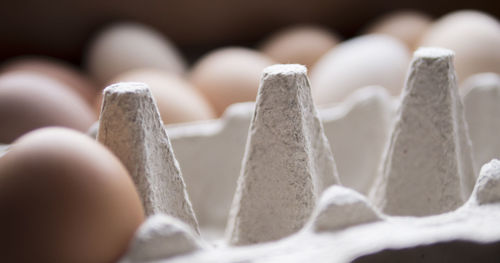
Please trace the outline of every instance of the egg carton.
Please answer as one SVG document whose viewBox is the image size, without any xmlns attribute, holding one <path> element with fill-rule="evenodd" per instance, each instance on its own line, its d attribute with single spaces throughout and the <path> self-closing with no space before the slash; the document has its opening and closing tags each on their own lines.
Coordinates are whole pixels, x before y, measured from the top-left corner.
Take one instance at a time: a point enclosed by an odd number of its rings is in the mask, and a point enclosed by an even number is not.
<svg viewBox="0 0 500 263">
<path fill-rule="evenodd" d="M 500 259 L 500 228 L 495 226 L 500 218 L 500 161 L 490 159 L 500 155 L 500 148 L 496 133 L 500 127 L 500 78 L 493 74 L 477 76 L 469 81 L 463 96 L 459 95 L 454 72 L 452 51 L 424 47 L 415 53 L 401 99 L 394 99 L 382 87 L 368 87 L 359 90 L 341 104 L 317 110 L 313 104 L 305 67 L 297 65 L 274 65 L 264 71 L 256 103 L 237 104 L 228 109 L 222 119 L 199 123 L 164 126 L 147 85 L 139 83 L 121 83 L 110 86 L 105 91 L 99 126 L 93 127 L 98 140 L 112 150 L 126 166 L 138 189 L 148 218 L 138 230 L 122 263 L 171 262 L 371 262 L 401 261 L 408 262 L 478 261 L 489 262 Z"/>
</svg>

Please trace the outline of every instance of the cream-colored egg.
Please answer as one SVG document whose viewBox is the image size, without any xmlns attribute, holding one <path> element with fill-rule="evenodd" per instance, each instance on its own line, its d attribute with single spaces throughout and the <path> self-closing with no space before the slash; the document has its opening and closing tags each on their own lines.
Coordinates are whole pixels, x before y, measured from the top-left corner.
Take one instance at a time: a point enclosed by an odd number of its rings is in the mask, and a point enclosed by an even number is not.
<svg viewBox="0 0 500 263">
<path fill-rule="evenodd" d="M 499 21 L 485 13 L 474 11 L 458 11 L 449 14 L 437 20 L 422 38 L 420 44 L 422 46 L 436 46 L 448 48 L 455 52 L 455 67 L 459 81 L 465 79 L 474 74 L 484 72 L 491 72 L 500 73 L 500 25 Z"/>
<path fill-rule="evenodd" d="M 216 114 L 220 116 L 229 105 L 237 102 L 254 101 L 256 97 L 262 71 L 266 67 L 275 63 L 274 61 L 261 53 L 247 48 L 231 47 L 229 48 L 222 48 L 209 53 L 202 58 L 194 65 L 189 78 L 192 83 L 205 95 L 215 108 Z"/>
<path fill-rule="evenodd" d="M 152 28 L 141 24 L 131 23 L 120 23 L 108 27 L 101 31 L 92 41 L 86 57 L 87 68 L 92 77 L 93 77 L 101 83 L 105 83 L 119 74 L 135 68 L 153 67 L 176 73 L 183 73 L 185 70 L 185 62 L 176 47 L 164 36 Z"/>
<path fill-rule="evenodd" d="M 215 118 L 215 112 L 213 108 L 206 98 L 194 87 L 185 79 L 175 74 L 163 70 L 146 68 L 144 69 L 137 69 L 125 72 L 119 75 L 109 82 L 109 84 L 120 82 L 142 82 L 148 84 L 157 103 L 162 120 L 166 124 L 205 120 Z M 98 100 L 98 105 L 99 112 L 102 101 L 102 94 Z"/>
<path fill-rule="evenodd" d="M 337 44 L 339 41 L 339 37 L 327 29 L 319 26 L 307 25 L 296 25 L 284 29 L 275 33 L 267 39 L 265 40 L 260 49 L 263 53 L 280 63 L 289 63 L 302 64 L 309 68 L 313 66 L 318 59 Z"/>
<path fill-rule="evenodd" d="M 386 34 L 397 38 L 406 44 L 412 50 L 416 49 L 419 41 L 422 36 L 430 26 L 433 20 L 426 14 L 416 11 L 398 11 L 396 12 L 390 13 L 381 17 L 372 24 L 366 31 L 368 34 Z"/>
<path fill-rule="evenodd" d="M 365 86 L 374 85 L 379 85 L 385 87 L 391 94 L 395 95 L 399 94 L 403 86 L 407 68 L 410 61 L 410 53 L 407 47 L 400 41 L 390 36 L 373 34 L 362 36 L 343 42 L 324 55 L 316 64 L 313 68 L 310 73 L 311 82 L 315 103 L 320 104 L 326 104 L 341 101 L 355 90 Z"/>
</svg>

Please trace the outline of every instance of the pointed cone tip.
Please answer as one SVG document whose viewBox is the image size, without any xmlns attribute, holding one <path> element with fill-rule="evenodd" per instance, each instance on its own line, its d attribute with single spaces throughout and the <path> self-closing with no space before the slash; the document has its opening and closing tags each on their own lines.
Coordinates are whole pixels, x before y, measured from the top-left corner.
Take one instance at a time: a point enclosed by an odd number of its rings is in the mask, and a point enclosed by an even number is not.
<svg viewBox="0 0 500 263">
<path fill-rule="evenodd" d="M 150 89 L 149 88 L 147 84 L 139 82 L 122 82 L 118 83 L 115 83 L 110 85 L 104 89 L 104 94 L 119 93 L 129 93 L 146 92 Z"/>
<path fill-rule="evenodd" d="M 276 65 L 269 66 L 264 69 L 263 72 L 264 75 L 284 75 L 303 74 L 307 74 L 307 69 L 305 66 L 298 64 L 274 64 Z"/>
<path fill-rule="evenodd" d="M 420 58 L 425 59 L 433 59 L 446 57 L 447 58 L 453 58 L 455 54 L 452 50 L 444 48 L 436 47 L 420 47 L 414 52 L 414 56 L 416 59 Z"/>
</svg>

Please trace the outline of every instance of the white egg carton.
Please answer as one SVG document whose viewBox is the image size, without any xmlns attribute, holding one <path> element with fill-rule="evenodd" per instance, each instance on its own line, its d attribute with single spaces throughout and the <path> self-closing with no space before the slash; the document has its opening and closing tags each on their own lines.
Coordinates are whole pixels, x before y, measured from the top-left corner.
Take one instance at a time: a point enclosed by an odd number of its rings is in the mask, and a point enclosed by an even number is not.
<svg viewBox="0 0 500 263">
<path fill-rule="evenodd" d="M 149 90 L 142 84 L 121 83 L 106 89 L 98 139 L 112 150 L 127 167 L 137 186 L 149 217 L 137 232 L 128 252 L 120 262 L 127 263 L 165 262 L 353 262 L 494 262 L 500 260 L 500 230 L 497 226 L 500 216 L 500 161 L 490 159 L 500 156 L 500 141 L 496 138 L 500 125 L 500 78 L 493 74 L 481 74 L 467 82 L 463 98 L 458 93 L 450 51 L 438 49 L 422 49 L 416 52 L 401 99 L 394 99 L 382 87 L 367 87 L 356 92 L 341 104 L 315 111 L 305 71 L 296 65 L 269 67 L 264 74 L 256 103 L 236 104 L 229 108 L 221 119 L 207 122 L 167 126 L 164 130 Z"/>
</svg>

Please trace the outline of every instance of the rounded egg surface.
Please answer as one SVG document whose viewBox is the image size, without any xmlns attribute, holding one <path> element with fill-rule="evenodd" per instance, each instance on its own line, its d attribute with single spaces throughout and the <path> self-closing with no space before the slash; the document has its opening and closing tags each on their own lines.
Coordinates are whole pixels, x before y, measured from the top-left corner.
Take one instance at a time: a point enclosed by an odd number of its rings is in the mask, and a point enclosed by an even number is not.
<svg viewBox="0 0 500 263">
<path fill-rule="evenodd" d="M 21 57 L 7 62 L 1 69 L 1 72 L 30 72 L 39 73 L 51 78 L 61 83 L 61 85 L 78 94 L 91 105 L 95 99 L 99 90 L 98 86 L 94 83 L 86 76 L 76 68 L 69 64 L 52 58 L 38 57 Z"/>
<path fill-rule="evenodd" d="M 133 69 L 138 68 L 150 67 L 157 68 L 180 74 L 185 71 L 186 64 L 178 50 L 170 40 L 159 32 L 152 28 L 145 25 L 136 23 L 125 22 L 111 25 L 99 32 L 96 37 L 92 40 L 86 56 L 86 65 L 90 75 L 96 80 L 103 84 L 107 82 L 120 73 Z"/>
<path fill-rule="evenodd" d="M 450 49 L 455 52 L 455 58 L 454 63 L 459 81 L 462 81 L 475 74 L 486 72 L 492 72 L 500 74 L 500 22 L 496 19 L 488 14 L 477 11 L 469 11 L 466 10 L 453 12 L 441 18 L 434 23 L 424 35 L 420 42 L 420 46 L 436 46 Z"/>
<path fill-rule="evenodd" d="M 0 262 L 79 263 L 103 263 L 116 262 L 126 250 L 131 239 L 144 218 L 141 202 L 132 181 L 123 165 L 107 149 L 83 134 L 65 128 L 43 128 L 27 134 L 16 141 L 0 159 L 0 210 L 3 214 L 0 218 L 0 246 L 3 251 L 0 255 Z"/>
<path fill-rule="evenodd" d="M 313 98 L 317 104 L 322 105 L 339 102 L 347 97 L 356 90 L 365 86 L 379 85 L 385 88 L 393 95 L 398 95 L 403 87 L 406 73 L 410 60 L 410 53 L 406 45 L 397 39 L 386 35 L 376 34 L 371 34 L 354 38 L 343 42 L 332 49 L 323 56 L 315 65 L 310 72 L 311 86 L 313 93 Z"/>
<path fill-rule="evenodd" d="M 319 26 L 311 25 L 296 25 L 281 30 L 275 33 L 267 39 L 264 42 L 261 47 L 261 51 L 279 63 L 296 64 L 300 64 L 304 65 L 308 68 L 312 67 L 318 59 L 339 42 L 339 37 L 327 29 Z"/>
<path fill-rule="evenodd" d="M 266 67 L 276 63 L 262 53 L 251 49 L 238 47 L 228 47 L 216 50 L 209 53 L 200 59 L 193 67 L 189 75 L 189 79 L 194 86 L 201 91 L 212 104 L 219 117 L 229 105 L 239 102 L 255 101 L 262 71 Z"/>
<path fill-rule="evenodd" d="M 167 71 L 151 68 L 146 68 L 142 69 L 137 69 L 125 72 L 115 77 L 109 84 L 120 82 L 143 82 L 149 86 L 157 104 L 161 118 L 165 124 L 199 121 L 211 119 L 215 118 L 215 112 L 212 106 L 204 96 L 184 78 L 176 74 L 171 73 Z M 97 102 L 99 112 L 102 102 L 102 93 Z"/>
<path fill-rule="evenodd" d="M 9 143 L 25 133 L 38 128 L 49 126 L 58 126 L 70 128 L 84 132 L 91 126 L 96 119 L 91 107 L 83 99 L 59 82 L 40 73 L 14 71 L 5 73 L 0 75 L 0 124 L 2 128 L 0 130 L 0 143 Z"/>
<path fill-rule="evenodd" d="M 406 11 L 398 11 L 384 15 L 370 25 L 366 32 L 373 34 L 385 34 L 397 38 L 407 45 L 412 50 L 418 49 L 418 43 L 421 37 L 432 24 L 432 19 L 427 15 L 417 11 L 408 10 Z"/>
</svg>

